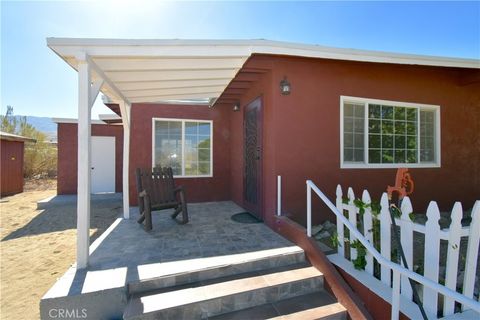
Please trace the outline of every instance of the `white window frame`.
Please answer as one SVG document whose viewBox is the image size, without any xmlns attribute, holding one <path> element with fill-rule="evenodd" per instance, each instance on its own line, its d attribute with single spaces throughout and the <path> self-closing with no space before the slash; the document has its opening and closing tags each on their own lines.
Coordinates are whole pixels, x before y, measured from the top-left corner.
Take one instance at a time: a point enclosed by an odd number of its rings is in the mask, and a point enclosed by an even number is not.
<svg viewBox="0 0 480 320">
<path fill-rule="evenodd" d="M 340 168 L 345 169 L 397 168 L 401 167 L 410 168 L 441 168 L 441 150 L 440 105 L 435 105 L 384 100 L 346 96 L 340 96 Z M 435 111 L 435 162 L 420 162 L 420 151 L 419 134 L 417 133 L 418 156 L 417 157 L 419 163 L 406 163 L 372 164 L 368 163 L 369 140 L 368 127 L 368 104 L 381 104 L 393 106 L 399 106 L 412 108 L 416 108 L 422 110 L 426 110 Z M 364 113 L 364 162 L 345 162 L 344 159 L 344 103 L 365 104 Z M 417 122 L 418 120 L 418 130 L 420 130 L 420 113 L 418 113 Z"/>
<path fill-rule="evenodd" d="M 182 123 L 182 175 L 174 175 L 174 177 L 183 178 L 213 178 L 213 120 L 195 119 L 171 118 L 152 118 L 152 168 L 155 167 L 155 146 L 156 142 L 155 127 L 155 121 L 176 121 Z M 210 123 L 210 175 L 185 175 L 185 122 L 191 122 Z"/>
</svg>

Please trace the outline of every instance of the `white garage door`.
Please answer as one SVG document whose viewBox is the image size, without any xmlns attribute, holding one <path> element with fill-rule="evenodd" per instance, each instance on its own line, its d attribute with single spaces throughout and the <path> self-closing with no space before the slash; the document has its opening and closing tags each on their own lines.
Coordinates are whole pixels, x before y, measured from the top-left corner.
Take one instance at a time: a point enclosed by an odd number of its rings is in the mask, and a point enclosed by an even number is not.
<svg viewBox="0 0 480 320">
<path fill-rule="evenodd" d="M 91 193 L 98 193 L 115 192 L 115 137 L 92 136 L 92 158 L 91 165 L 92 163 L 91 172 Z"/>
</svg>

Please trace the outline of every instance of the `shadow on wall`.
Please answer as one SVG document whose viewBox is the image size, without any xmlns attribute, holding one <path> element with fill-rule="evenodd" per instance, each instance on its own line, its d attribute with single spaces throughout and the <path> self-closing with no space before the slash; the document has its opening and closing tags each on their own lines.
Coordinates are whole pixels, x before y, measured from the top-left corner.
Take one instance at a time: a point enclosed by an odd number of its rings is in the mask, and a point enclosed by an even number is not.
<svg viewBox="0 0 480 320">
<path fill-rule="evenodd" d="M 57 196 L 49 201 L 42 204 L 42 211 L 31 220 L 28 224 L 4 237 L 1 241 L 6 241 L 23 237 L 67 230 L 72 229 L 76 229 L 77 223 L 77 207 L 76 196 L 72 195 L 66 196 Z M 106 195 L 92 195 L 91 208 L 91 229 L 96 229 L 95 233 L 91 235 L 91 243 L 100 236 L 122 213 L 122 199 L 121 194 L 110 194 Z"/>
</svg>

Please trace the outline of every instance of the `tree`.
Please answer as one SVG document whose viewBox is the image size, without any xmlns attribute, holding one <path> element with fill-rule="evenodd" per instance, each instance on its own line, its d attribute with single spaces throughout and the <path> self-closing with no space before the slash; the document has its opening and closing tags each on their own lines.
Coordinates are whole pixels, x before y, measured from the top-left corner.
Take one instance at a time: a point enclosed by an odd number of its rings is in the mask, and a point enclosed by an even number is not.
<svg viewBox="0 0 480 320">
<path fill-rule="evenodd" d="M 28 178 L 38 178 L 47 176 L 51 177 L 56 176 L 57 166 L 57 151 L 56 146 L 49 143 L 45 134 L 28 123 L 26 117 L 21 117 L 19 118 L 13 115 L 13 107 L 7 105 L 7 111 L 5 116 L 1 116 L 0 121 L 1 131 L 19 135 L 35 139 L 37 143 L 25 142 L 24 163 L 24 176 Z"/>
<path fill-rule="evenodd" d="M 13 107 L 9 105 L 7 105 L 7 110 L 5 116 L 0 116 L 1 118 L 0 127 L 1 131 L 14 134 L 16 133 L 17 124 L 17 120 L 16 117 L 13 117 Z"/>
</svg>

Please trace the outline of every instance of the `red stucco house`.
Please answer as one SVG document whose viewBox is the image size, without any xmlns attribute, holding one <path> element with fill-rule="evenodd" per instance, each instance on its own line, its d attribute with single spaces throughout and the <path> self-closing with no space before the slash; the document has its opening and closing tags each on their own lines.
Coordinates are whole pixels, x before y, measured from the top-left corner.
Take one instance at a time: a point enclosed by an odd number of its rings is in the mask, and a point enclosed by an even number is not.
<svg viewBox="0 0 480 320">
<path fill-rule="evenodd" d="M 415 210 L 423 213 L 431 200 L 436 200 L 442 210 L 450 210 L 455 201 L 461 201 L 465 208 L 471 208 L 480 196 L 480 60 L 422 56 L 335 48 L 258 40 L 146 40 L 64 39 L 48 38 L 48 46 L 79 73 L 79 105 L 77 157 L 78 224 L 77 269 L 88 268 L 90 256 L 88 235 L 91 183 L 90 145 L 97 129 L 91 126 L 90 109 L 100 90 L 107 98 L 106 105 L 121 118 L 123 143 L 122 180 L 124 219 L 130 219 L 130 208 L 138 205 L 134 169 L 168 165 L 173 168 L 177 184 L 184 186 L 189 203 L 229 200 L 263 220 L 269 227 L 305 249 L 310 261 L 328 275 L 326 279 L 335 296 L 346 305 L 351 318 L 364 318 L 363 309 L 323 253 L 319 253 L 305 233 L 307 205 L 305 180 L 312 180 L 329 199 L 334 199 L 337 184 L 369 190 L 372 197 L 377 200 L 394 181 L 397 168 L 408 167 L 415 182 L 415 192 L 410 196 Z M 349 283 L 362 298 L 370 312 L 381 318 L 390 313 L 383 300 L 350 278 Z M 319 199 L 315 198 L 314 224 L 332 218 L 332 212 L 321 207 Z M 480 310 L 478 303 L 468 300 L 469 305 Z"/>
<path fill-rule="evenodd" d="M 415 181 L 415 192 L 411 195 L 414 207 L 424 211 L 430 200 L 435 199 L 444 209 L 451 208 L 455 200 L 472 206 L 479 195 L 480 185 L 480 85 L 479 71 L 472 68 L 461 68 L 290 57 L 270 55 L 253 55 L 243 66 L 211 107 L 203 105 L 139 103 L 132 103 L 131 115 L 129 189 L 131 206 L 137 202 L 134 168 L 158 165 L 177 165 L 178 183 L 185 186 L 189 200 L 194 202 L 232 200 L 268 221 L 276 211 L 276 176 L 282 176 L 283 212 L 302 222 L 305 215 L 305 179 L 313 179 L 333 200 L 336 184 L 349 185 L 358 190 L 366 188 L 379 197 L 394 180 L 397 167 L 408 167 Z M 178 134 L 175 139 L 176 149 L 164 148 L 162 143 L 173 135 Z M 285 78 L 291 85 L 289 95 L 282 94 L 280 84 Z M 191 148 L 191 144 L 200 143 L 201 139 L 210 143 L 208 149 Z M 387 123 L 383 135 L 379 126 L 380 122 Z"/>
</svg>

